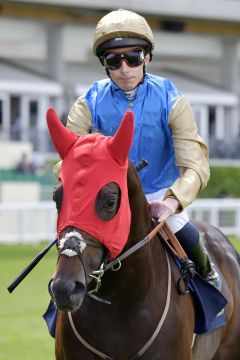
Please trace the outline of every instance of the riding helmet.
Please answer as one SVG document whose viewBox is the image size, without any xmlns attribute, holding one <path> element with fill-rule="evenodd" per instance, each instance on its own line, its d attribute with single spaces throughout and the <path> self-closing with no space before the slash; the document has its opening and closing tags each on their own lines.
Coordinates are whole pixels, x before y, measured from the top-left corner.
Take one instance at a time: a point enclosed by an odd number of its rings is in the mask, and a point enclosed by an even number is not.
<svg viewBox="0 0 240 360">
<path fill-rule="evenodd" d="M 145 18 L 141 16 L 134 12 L 122 9 L 118 9 L 109 13 L 102 18 L 98 23 L 96 27 L 93 46 L 93 54 L 99 57 L 102 56 L 105 51 L 112 48 L 128 47 L 133 46 L 139 46 L 145 49 L 145 51 L 151 53 L 154 47 L 154 39 L 152 31 Z"/>
</svg>

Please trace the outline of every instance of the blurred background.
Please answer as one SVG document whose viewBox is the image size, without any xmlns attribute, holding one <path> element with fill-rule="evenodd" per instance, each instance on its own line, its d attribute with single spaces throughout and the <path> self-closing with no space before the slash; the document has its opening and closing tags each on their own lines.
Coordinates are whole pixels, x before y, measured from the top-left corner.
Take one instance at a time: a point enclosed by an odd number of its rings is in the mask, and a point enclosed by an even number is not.
<svg viewBox="0 0 240 360">
<path fill-rule="evenodd" d="M 55 228 L 55 210 L 51 200 L 53 187 L 55 180 L 52 174 L 52 166 L 57 158 L 46 128 L 45 114 L 48 107 L 53 106 L 57 111 L 64 123 L 69 110 L 75 99 L 79 96 L 95 81 L 105 77 L 105 72 L 98 60 L 92 53 L 92 44 L 95 27 L 98 20 L 108 12 L 118 7 L 115 1 L 84 1 L 80 0 L 62 1 L 64 0 L 0 1 L 0 211 L 0 241 L 35 241 L 54 236 Z M 191 101 L 199 131 L 209 147 L 210 162 L 213 167 L 210 186 L 202 196 L 207 197 L 238 198 L 238 170 L 240 162 L 240 22 L 240 2 L 235 0 L 203 0 L 200 5 L 193 1 L 186 0 L 164 1 L 123 1 L 121 7 L 138 12 L 146 17 L 153 30 L 156 42 L 153 59 L 147 71 L 170 78 Z M 206 212 L 205 215 L 197 214 L 216 224 L 219 214 Z M 202 205 L 206 209 L 216 205 L 207 202 Z M 229 233 L 228 224 L 220 223 L 221 227 Z M 240 234 L 240 225 L 234 224 L 239 228 L 230 231 Z M 194 214 L 190 207 L 191 216 L 196 216 L 194 203 Z M 11 217 L 11 232 L 8 226 Z M 239 206 L 237 202 L 234 217 Z"/>
<path fill-rule="evenodd" d="M 170 78 L 191 101 L 199 131 L 209 147 L 211 179 L 207 188 L 188 210 L 191 217 L 207 221 L 221 228 L 238 246 L 240 234 L 240 45 L 240 0 L 203 0 L 199 2 L 192 0 L 122 0 L 118 3 L 114 0 L 17 0 L 13 1 L 0 1 L 0 239 L 1 279 L 4 284 L 41 248 L 40 241 L 50 241 L 55 235 L 56 211 L 51 197 L 55 181 L 51 167 L 58 159 L 50 140 L 46 126 L 45 114 L 49 106 L 55 107 L 64 124 L 70 108 L 76 98 L 82 94 L 93 82 L 105 77 L 104 69 L 92 53 L 92 42 L 96 24 L 100 18 L 110 11 L 120 7 L 138 12 L 146 18 L 153 30 L 156 43 L 153 59 L 148 68 L 149 72 Z M 43 295 L 42 288 L 35 288 L 41 278 L 45 290 L 50 275 L 54 268 L 54 252 L 44 266 L 40 265 L 34 276 L 16 291 L 19 295 L 6 298 L 15 308 L 20 296 L 29 299 L 27 291 L 40 299 L 47 299 L 47 292 Z M 12 353 L 19 343 L 19 328 L 15 328 L 16 333 L 11 333 L 12 328 L 9 324 L 9 315 L 12 310 L 6 308 L 1 319 L 10 332 L 8 339 L 0 333 L 4 351 L 0 353 L 0 359 L 31 359 L 36 356 L 36 347 L 31 354 L 26 336 L 23 341 L 27 351 Z M 24 312 L 26 332 L 30 332 L 34 315 L 40 338 L 45 340 L 46 350 L 39 358 L 53 359 L 51 339 L 46 340 L 47 330 L 39 328 L 41 319 L 36 317 L 36 307 L 28 315 Z M 11 346 L 13 339 L 18 341 L 16 346 Z M 34 337 L 37 346 L 39 338 Z"/>
</svg>

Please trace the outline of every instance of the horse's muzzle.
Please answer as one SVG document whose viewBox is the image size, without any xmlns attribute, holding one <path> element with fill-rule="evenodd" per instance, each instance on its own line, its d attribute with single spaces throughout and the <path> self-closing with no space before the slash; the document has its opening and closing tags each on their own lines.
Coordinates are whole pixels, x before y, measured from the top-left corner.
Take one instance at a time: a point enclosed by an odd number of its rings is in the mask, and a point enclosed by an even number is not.
<svg viewBox="0 0 240 360">
<path fill-rule="evenodd" d="M 72 312 L 78 310 L 81 306 L 84 298 L 87 291 L 85 285 L 80 282 L 76 281 L 72 281 L 63 279 L 51 279 L 49 283 L 49 292 L 58 310 L 65 311 L 70 311 Z"/>
</svg>

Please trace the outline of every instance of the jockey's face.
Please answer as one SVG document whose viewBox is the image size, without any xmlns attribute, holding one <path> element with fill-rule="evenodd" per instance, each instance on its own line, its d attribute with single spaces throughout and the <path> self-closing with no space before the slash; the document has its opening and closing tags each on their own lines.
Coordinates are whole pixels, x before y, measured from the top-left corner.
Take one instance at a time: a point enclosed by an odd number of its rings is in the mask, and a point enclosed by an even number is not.
<svg viewBox="0 0 240 360">
<path fill-rule="evenodd" d="M 125 91 L 129 91 L 135 88 L 141 81 L 143 77 L 143 71 L 144 63 L 146 66 L 149 62 L 150 58 L 149 54 L 144 55 L 144 61 L 140 65 L 132 67 L 128 64 L 127 60 L 123 59 L 121 62 L 121 67 L 120 65 L 119 69 L 115 70 L 108 69 L 110 77 L 114 83 L 115 83 L 119 86 L 118 87 Z M 106 56 L 108 54 L 122 54 L 126 53 L 130 51 L 138 50 L 142 50 L 141 49 L 134 47 L 122 47 L 124 48 L 111 49 L 106 52 Z"/>
</svg>

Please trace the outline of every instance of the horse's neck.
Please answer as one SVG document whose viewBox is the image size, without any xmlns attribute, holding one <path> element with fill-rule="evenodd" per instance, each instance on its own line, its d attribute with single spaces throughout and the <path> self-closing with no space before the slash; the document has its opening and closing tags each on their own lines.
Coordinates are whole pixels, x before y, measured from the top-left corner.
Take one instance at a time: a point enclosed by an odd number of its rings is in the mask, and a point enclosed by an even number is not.
<svg viewBox="0 0 240 360">
<path fill-rule="evenodd" d="M 133 245 L 138 242 L 148 234 L 151 230 L 151 219 L 150 215 L 149 206 L 145 196 L 142 192 L 139 192 L 138 196 L 133 196 L 130 200 L 131 214 L 132 214 L 130 234 L 129 235 L 128 244 L 129 246 Z"/>
<path fill-rule="evenodd" d="M 111 274 L 112 284 L 110 288 L 120 293 L 125 292 L 134 297 L 138 297 L 140 293 L 146 293 L 151 287 L 153 290 L 155 281 L 160 281 L 161 274 L 165 274 L 161 267 L 165 256 L 159 239 L 155 236 L 149 243 L 144 245 L 128 257 L 123 260 L 121 271 L 119 273 Z M 131 205 L 132 216 L 131 229 L 127 245 L 124 250 L 125 251 L 138 243 L 148 235 L 152 229 L 152 224 L 147 201 L 143 194 L 143 198 L 139 198 L 134 202 L 130 203 Z"/>
<path fill-rule="evenodd" d="M 152 306 L 152 300 L 156 298 L 160 304 L 161 300 L 161 296 L 166 293 L 167 285 L 167 268 L 165 251 L 157 236 L 155 236 L 152 240 L 127 258 L 123 260 L 120 271 L 114 272 L 109 272 L 106 284 L 103 280 L 102 292 L 101 294 L 103 298 L 109 298 L 116 307 L 128 307 L 124 311 L 131 312 L 139 311 L 139 306 Z"/>
</svg>

